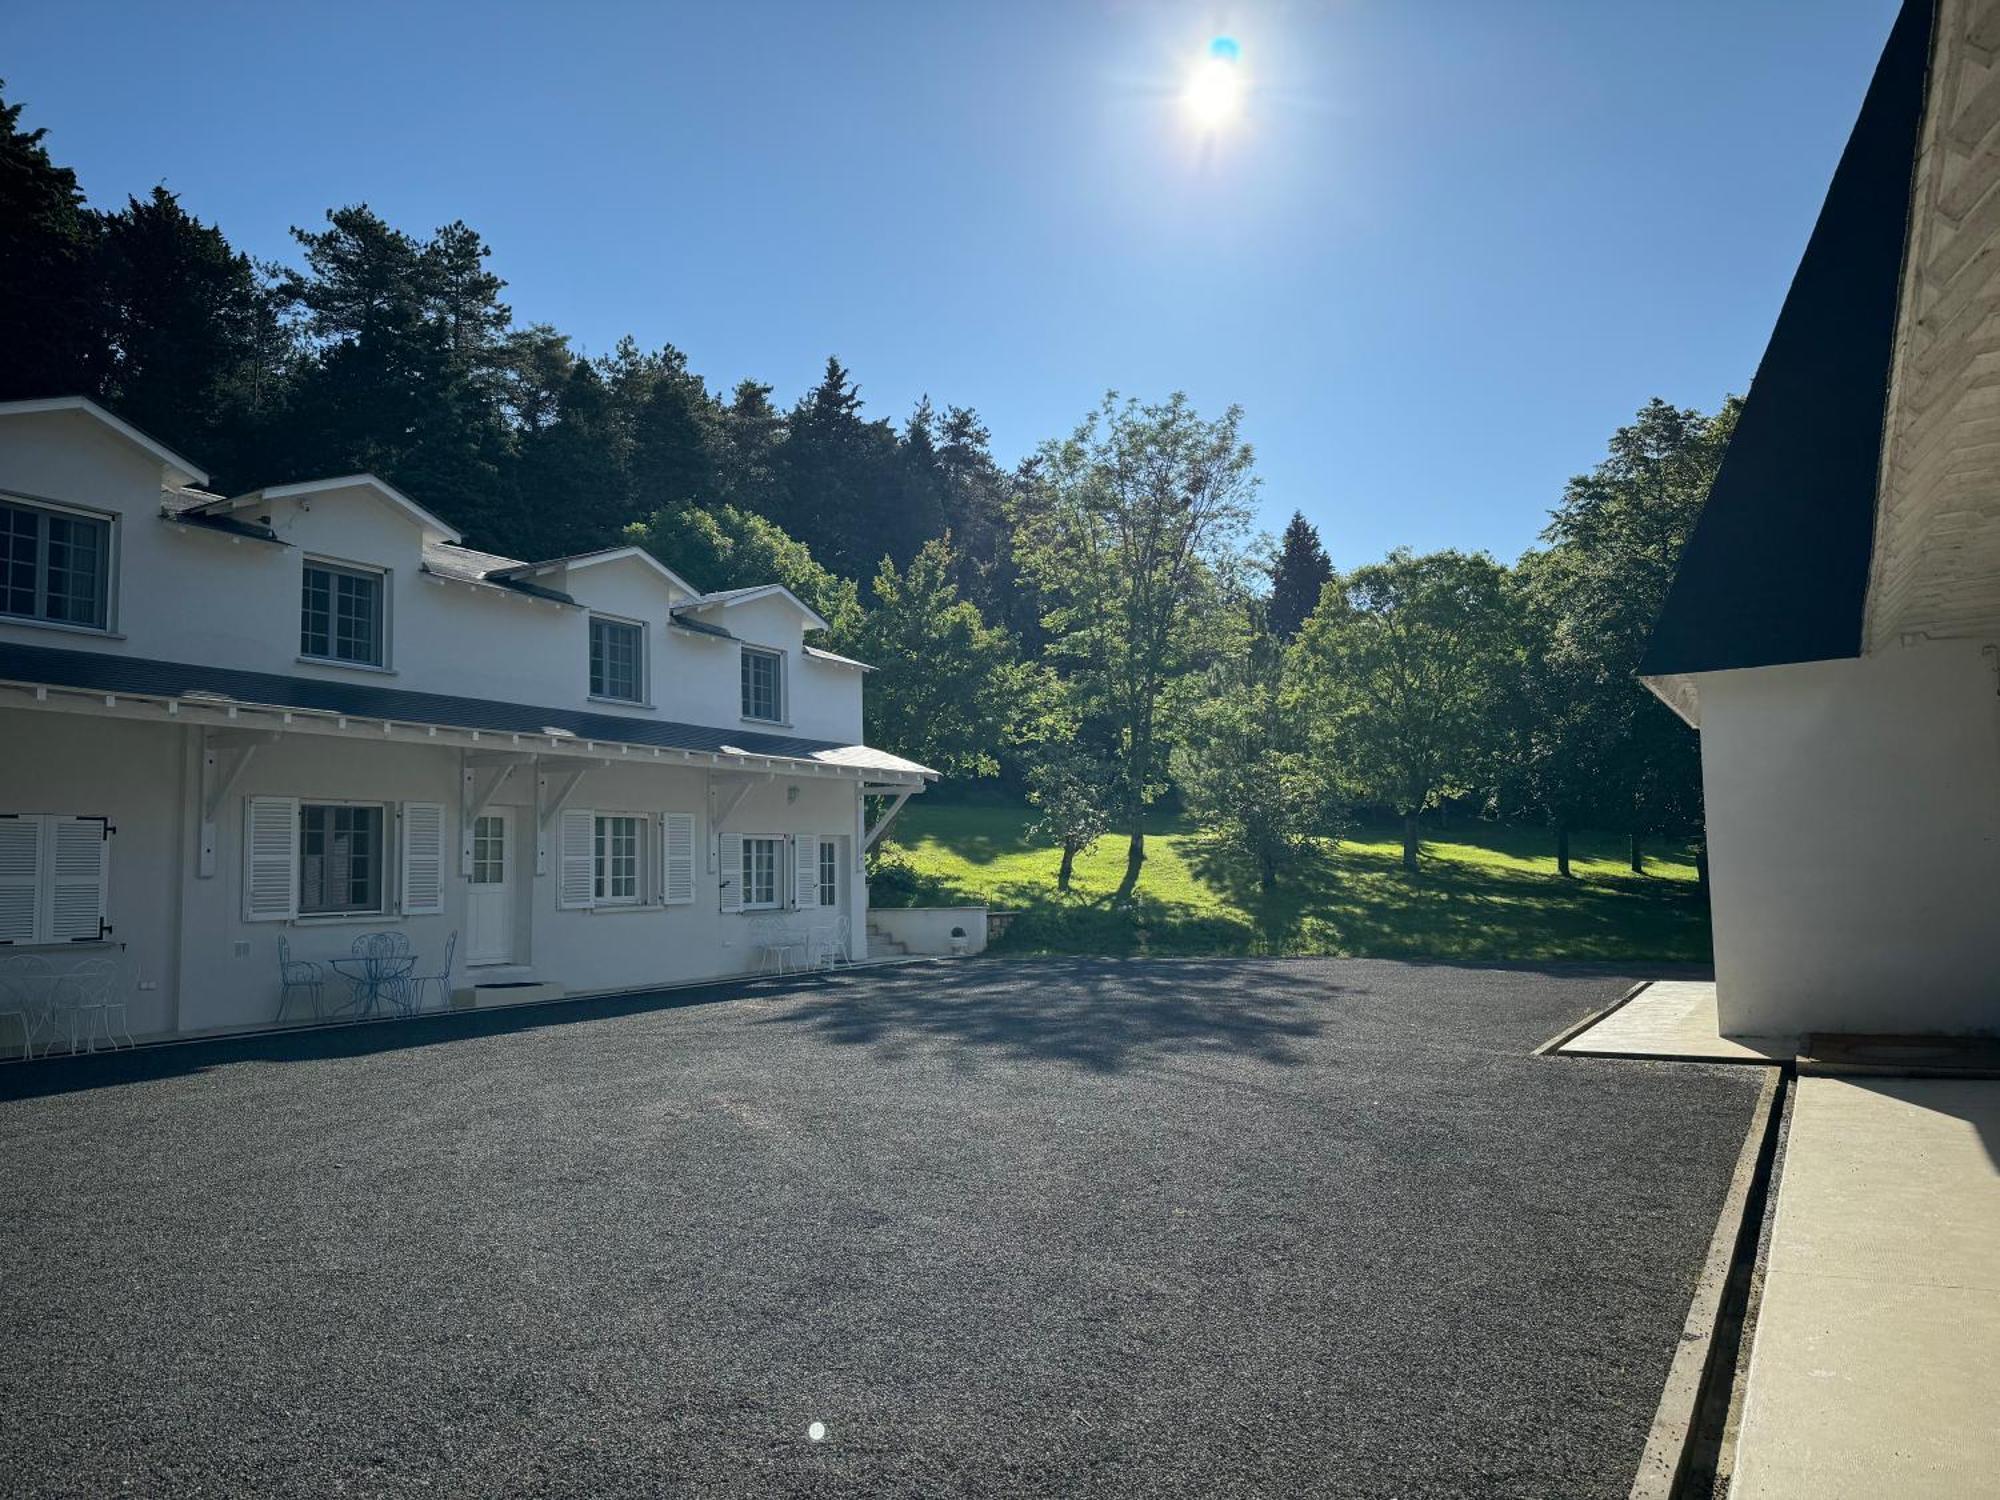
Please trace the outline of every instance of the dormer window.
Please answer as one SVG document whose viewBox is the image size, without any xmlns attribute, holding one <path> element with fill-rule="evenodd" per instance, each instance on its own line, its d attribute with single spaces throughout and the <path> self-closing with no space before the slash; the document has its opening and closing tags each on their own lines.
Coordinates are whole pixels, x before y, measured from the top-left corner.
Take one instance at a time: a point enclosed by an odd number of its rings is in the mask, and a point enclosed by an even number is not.
<svg viewBox="0 0 2000 1500">
<path fill-rule="evenodd" d="M 78 512 L 0 501 L 0 615 L 95 630 L 108 629 L 111 526 L 107 519 Z"/>
<path fill-rule="evenodd" d="M 643 627 L 637 623 L 593 615 L 589 622 L 589 693 L 591 697 L 629 703 L 645 702 Z"/>
<path fill-rule="evenodd" d="M 385 664 L 385 581 L 382 573 L 308 558 L 303 571 L 301 656 L 310 659 L 358 666 L 381 667 Z"/>
<path fill-rule="evenodd" d="M 741 713 L 743 718 L 776 723 L 783 721 L 783 658 L 780 652 L 745 645 L 741 651 Z"/>
</svg>

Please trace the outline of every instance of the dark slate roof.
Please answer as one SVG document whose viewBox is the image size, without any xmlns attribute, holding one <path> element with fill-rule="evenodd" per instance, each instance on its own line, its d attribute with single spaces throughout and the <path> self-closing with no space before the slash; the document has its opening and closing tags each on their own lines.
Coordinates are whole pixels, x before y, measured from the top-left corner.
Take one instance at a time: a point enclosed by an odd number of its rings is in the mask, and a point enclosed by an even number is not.
<svg viewBox="0 0 2000 1500">
<path fill-rule="evenodd" d="M 425 571 L 442 578 L 505 589 L 556 603 L 579 607 L 579 602 L 567 593 L 507 575 L 508 570 L 525 566 L 514 559 L 482 552 L 455 544 L 427 541 L 422 548 L 422 565 Z"/>
<path fill-rule="evenodd" d="M 734 634 L 723 627 L 687 616 L 676 611 L 669 614 L 670 624 L 693 633 L 726 640 L 738 639 Z"/>
<path fill-rule="evenodd" d="M 920 773 L 928 768 L 870 747 L 790 736 L 386 688 L 371 683 L 323 680 L 130 657 L 110 652 L 85 652 L 0 643 L 0 680 L 107 693 L 176 699 L 193 693 L 219 695 L 245 705 L 310 710 L 414 724 L 505 733 L 542 734 L 554 729 L 579 739 L 713 753 L 731 753 L 810 760 L 861 770 Z"/>
<path fill-rule="evenodd" d="M 1880 61 L 1720 468 L 1640 665 L 1641 675 L 1658 676 L 1857 656 L 1873 538 L 1878 473 L 1916 148 L 1930 54 L 1933 0 L 1906 0 Z"/>
</svg>

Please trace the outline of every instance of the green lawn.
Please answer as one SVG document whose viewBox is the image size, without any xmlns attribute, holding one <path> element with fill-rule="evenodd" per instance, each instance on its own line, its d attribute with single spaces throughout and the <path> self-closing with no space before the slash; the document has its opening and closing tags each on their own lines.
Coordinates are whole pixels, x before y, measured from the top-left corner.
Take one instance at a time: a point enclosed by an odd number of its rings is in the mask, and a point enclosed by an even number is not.
<svg viewBox="0 0 2000 1500">
<path fill-rule="evenodd" d="M 1222 857 L 1198 834 L 1172 820 L 1161 819 L 1151 833 L 1136 903 L 1115 909 L 1110 898 L 1124 869 L 1125 840 L 1109 837 L 1078 861 L 1073 890 L 1066 898 L 1055 890 L 1058 851 L 1023 835 L 1029 815 L 1016 807 L 911 803 L 886 841 L 888 855 L 907 861 L 923 882 L 916 904 L 979 901 L 1020 914 L 994 951 L 1023 953 L 1158 954 L 1293 954 L 1538 960 L 1709 960 L 1710 933 L 1691 855 L 1680 845 L 1650 851 L 1644 877 L 1629 873 L 1622 837 L 1581 833 L 1572 839 L 1573 880 L 1557 878 L 1548 831 L 1481 824 L 1430 831 L 1419 876 L 1404 875 L 1397 831 L 1366 828 L 1284 879 L 1275 893 L 1260 893 L 1253 874 Z"/>
</svg>

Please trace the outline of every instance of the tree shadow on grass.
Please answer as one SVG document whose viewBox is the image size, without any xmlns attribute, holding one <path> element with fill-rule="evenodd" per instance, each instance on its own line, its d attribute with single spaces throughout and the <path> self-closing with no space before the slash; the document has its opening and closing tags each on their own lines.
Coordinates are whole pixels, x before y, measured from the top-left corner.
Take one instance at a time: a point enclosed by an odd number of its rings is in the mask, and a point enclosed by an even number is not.
<svg viewBox="0 0 2000 1500">
<path fill-rule="evenodd" d="M 976 894 L 1016 913 L 994 952 L 1128 956 L 1343 956 L 1462 961 L 1708 963 L 1711 953 L 1707 904 L 1694 882 L 1597 872 L 1570 881 L 1536 870 L 1430 857 L 1414 878 L 1404 871 L 1394 850 L 1351 846 L 1309 857 L 1266 892 L 1247 863 L 1213 842 L 1189 839 L 1181 847 L 1191 873 L 1218 897 L 1218 904 L 1201 906 L 1139 893 L 1125 904 L 1106 894 L 1060 894 L 1049 883 L 1013 882 Z"/>
<path fill-rule="evenodd" d="M 1273 965 L 1248 975 L 1240 967 L 1184 962 L 1136 964 L 1078 957 L 1018 964 L 982 962 L 877 971 L 830 982 L 810 1004 L 758 1019 L 755 1024 L 807 1028 L 835 1046 L 865 1048 L 886 1062 L 931 1045 L 956 1049 L 967 1063 L 983 1052 L 1014 1060 L 1064 1062 L 1094 1073 L 1113 1074 L 1166 1057 L 1222 1053 L 1287 1067 L 1304 1061 L 1295 1044 L 1318 1035 L 1325 1025 L 1325 1001 L 1346 989 L 1320 974 Z"/>
<path fill-rule="evenodd" d="M 1335 857 L 1313 856 L 1288 873 L 1274 892 L 1261 891 L 1247 865 L 1216 845 L 1200 844 L 1189 851 L 1191 869 L 1250 915 L 1267 953 L 1332 953 L 1391 958 L 1495 959 L 1515 961 L 1612 960 L 1707 962 L 1710 952 L 1707 909 L 1698 887 L 1686 882 L 1602 875 L 1569 880 L 1533 871 L 1431 858 L 1413 876 L 1402 868 L 1398 853 L 1346 847 Z"/>
</svg>

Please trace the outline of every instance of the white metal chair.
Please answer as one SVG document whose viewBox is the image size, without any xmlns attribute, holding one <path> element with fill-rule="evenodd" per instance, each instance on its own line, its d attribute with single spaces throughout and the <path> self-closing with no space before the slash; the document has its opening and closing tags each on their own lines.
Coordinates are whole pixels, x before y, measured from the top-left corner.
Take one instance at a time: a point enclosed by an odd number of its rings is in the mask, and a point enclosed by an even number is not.
<svg viewBox="0 0 2000 1500">
<path fill-rule="evenodd" d="M 11 1017 L 19 1027 L 22 1037 L 21 1061 L 32 1059 L 35 1036 L 46 1008 L 44 996 L 35 993 L 36 985 L 30 982 L 23 971 L 29 962 L 26 958 L 16 958 L 0 969 L 0 1021 Z"/>
<path fill-rule="evenodd" d="M 813 929 L 810 942 L 809 962 L 813 968 L 830 970 L 843 966 L 851 966 L 851 923 L 849 917 L 842 915 L 831 922 L 822 924 Z"/>
<path fill-rule="evenodd" d="M 79 989 L 78 1014 L 92 1019 L 84 1034 L 86 1050 L 94 1051 L 96 1038 L 100 1030 L 109 1049 L 116 1050 L 121 1035 L 127 1048 L 136 1045 L 130 1032 L 127 1004 L 118 984 L 120 969 L 116 962 L 106 957 L 84 961 L 77 965 L 70 977 Z"/>
<path fill-rule="evenodd" d="M 277 939 L 281 979 L 281 998 L 276 1020 L 284 1021 L 288 1006 L 298 997 L 309 1003 L 314 1021 L 323 1019 L 324 974 L 317 962 L 292 959 L 287 939 L 281 934 Z"/>
<path fill-rule="evenodd" d="M 787 973 L 786 961 L 789 954 L 796 950 L 800 955 L 801 967 L 809 961 L 810 947 L 809 940 L 792 930 L 785 918 L 773 915 L 758 918 L 752 929 L 752 951 L 756 961 L 754 972 L 762 975 L 768 968 L 780 977 Z"/>
<path fill-rule="evenodd" d="M 448 1010 L 451 998 L 450 982 L 458 933 L 454 930 L 448 938 L 440 972 L 428 974 L 413 974 L 396 981 L 407 995 L 409 1004 L 415 1012 L 424 1009 L 424 994 L 427 986 L 435 985 L 439 996 L 439 1008 Z"/>
</svg>

